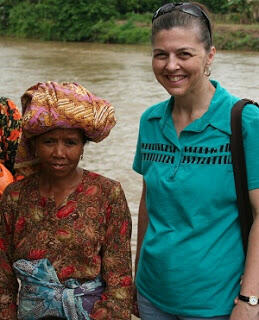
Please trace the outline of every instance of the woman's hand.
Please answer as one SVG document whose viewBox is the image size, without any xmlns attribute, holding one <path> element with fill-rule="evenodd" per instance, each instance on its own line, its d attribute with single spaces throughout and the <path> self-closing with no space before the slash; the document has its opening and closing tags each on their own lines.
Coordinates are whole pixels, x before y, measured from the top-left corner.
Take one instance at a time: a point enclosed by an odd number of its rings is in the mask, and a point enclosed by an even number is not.
<svg viewBox="0 0 259 320">
<path fill-rule="evenodd" d="M 234 308 L 231 315 L 230 320 L 258 320 L 259 318 L 259 305 L 255 306 L 250 306 L 248 303 L 241 301 L 237 299 L 237 303 Z"/>
</svg>

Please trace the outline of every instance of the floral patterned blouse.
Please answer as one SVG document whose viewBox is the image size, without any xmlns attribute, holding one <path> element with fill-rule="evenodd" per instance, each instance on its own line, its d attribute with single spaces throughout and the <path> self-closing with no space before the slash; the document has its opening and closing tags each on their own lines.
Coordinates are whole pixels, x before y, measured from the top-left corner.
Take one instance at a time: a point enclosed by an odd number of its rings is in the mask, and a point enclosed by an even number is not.
<svg viewBox="0 0 259 320">
<path fill-rule="evenodd" d="M 84 170 L 82 180 L 74 192 L 68 196 L 62 205 L 56 208 L 54 199 L 42 197 L 39 192 L 39 176 L 36 174 L 8 186 L 4 192 L 0 206 L 1 221 L 0 232 L 0 319 L 17 319 L 16 308 L 18 285 L 12 269 L 12 263 L 20 259 L 32 260 L 46 258 L 52 263 L 61 282 L 69 278 L 73 278 L 84 281 L 93 279 L 100 274 L 107 285 L 100 300 L 96 302 L 91 315 L 92 319 L 131 319 L 132 299 L 131 252 L 130 240 L 131 234 L 131 219 L 124 193 L 119 182 L 114 181 L 95 173 Z"/>
<path fill-rule="evenodd" d="M 5 97 L 0 97 L 0 162 L 4 164 L 12 173 L 14 173 L 13 166 L 15 158 L 17 146 L 18 144 L 18 140 L 21 134 L 21 115 L 18 109 L 14 103 L 9 99 Z"/>
</svg>

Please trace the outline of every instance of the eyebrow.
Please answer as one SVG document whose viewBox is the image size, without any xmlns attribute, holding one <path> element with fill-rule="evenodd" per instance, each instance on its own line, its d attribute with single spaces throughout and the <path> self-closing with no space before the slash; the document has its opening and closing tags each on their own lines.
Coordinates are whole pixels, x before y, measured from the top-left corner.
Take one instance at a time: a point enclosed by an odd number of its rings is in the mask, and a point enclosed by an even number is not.
<svg viewBox="0 0 259 320">
<path fill-rule="evenodd" d="M 186 50 L 195 51 L 195 49 L 191 47 L 183 47 L 177 50 L 178 51 L 185 51 Z"/>
<path fill-rule="evenodd" d="M 193 52 L 195 52 L 195 49 L 191 47 L 183 47 L 178 49 L 177 48 L 176 52 L 182 51 L 189 50 Z M 165 52 L 166 51 L 167 53 L 167 50 L 160 48 L 155 48 L 151 51 L 155 52 L 156 51 L 161 51 Z"/>
</svg>

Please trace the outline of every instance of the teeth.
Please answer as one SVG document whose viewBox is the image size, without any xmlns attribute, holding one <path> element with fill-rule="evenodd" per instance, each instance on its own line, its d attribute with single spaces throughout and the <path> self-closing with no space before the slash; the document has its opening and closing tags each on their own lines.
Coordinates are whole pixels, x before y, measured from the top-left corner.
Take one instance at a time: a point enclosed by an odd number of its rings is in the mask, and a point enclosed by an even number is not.
<svg viewBox="0 0 259 320">
<path fill-rule="evenodd" d="M 178 81 L 184 78 L 184 76 L 168 76 L 169 80 L 172 81 Z"/>
</svg>

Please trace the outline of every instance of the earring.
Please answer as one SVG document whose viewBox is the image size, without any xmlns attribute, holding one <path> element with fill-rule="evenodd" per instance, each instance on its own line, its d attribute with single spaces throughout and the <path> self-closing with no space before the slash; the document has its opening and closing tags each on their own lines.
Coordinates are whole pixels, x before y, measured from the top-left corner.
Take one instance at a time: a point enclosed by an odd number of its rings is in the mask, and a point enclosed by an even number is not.
<svg viewBox="0 0 259 320">
<path fill-rule="evenodd" d="M 204 75 L 208 77 L 211 75 L 211 66 L 210 65 L 206 65 L 204 71 Z"/>
<path fill-rule="evenodd" d="M 83 152 L 80 157 L 80 160 L 83 160 Z"/>
</svg>

